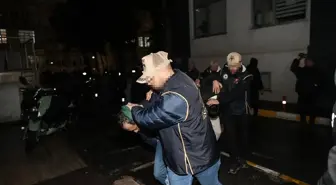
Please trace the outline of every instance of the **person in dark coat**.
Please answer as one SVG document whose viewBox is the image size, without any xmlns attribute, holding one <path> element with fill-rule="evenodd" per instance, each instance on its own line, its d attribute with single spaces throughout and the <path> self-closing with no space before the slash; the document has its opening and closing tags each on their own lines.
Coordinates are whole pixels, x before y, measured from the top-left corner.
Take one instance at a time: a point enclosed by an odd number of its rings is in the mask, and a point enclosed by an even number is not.
<svg viewBox="0 0 336 185">
<path fill-rule="evenodd" d="M 189 61 L 188 66 L 188 70 L 186 74 L 192 79 L 194 80 L 192 81 L 196 81 L 195 82 L 198 86 L 200 82 L 200 73 L 193 62 L 191 61 Z"/>
<path fill-rule="evenodd" d="M 250 113 L 249 105 L 251 81 L 253 77 L 246 69 L 246 68 L 242 63 L 242 56 L 236 52 L 232 52 L 227 57 L 227 62 L 222 69 L 220 75 L 213 75 L 213 89 L 219 96 L 218 100 L 213 100 L 209 104 L 219 104 L 221 109 L 221 115 L 220 120 L 224 122 L 225 133 L 228 137 L 229 141 L 231 160 L 231 165 L 229 171 L 230 174 L 236 174 L 242 168 L 248 167 L 245 160 L 248 154 L 248 133 L 249 129 L 248 122 L 248 116 Z"/>
<path fill-rule="evenodd" d="M 220 137 L 222 132 L 222 128 L 220 122 L 220 109 L 219 105 L 213 104 L 211 104 L 212 99 L 213 100 L 217 100 L 218 99 L 218 95 L 217 94 L 213 92 L 213 83 L 210 75 L 207 77 L 202 79 L 200 87 L 201 97 L 202 95 L 203 100 L 206 105 L 212 126 L 216 136 L 216 138 L 218 141 Z M 207 103 L 210 102 L 209 104 Z"/>
<path fill-rule="evenodd" d="M 218 62 L 213 60 L 212 62 L 211 60 L 209 67 L 204 70 L 201 75 L 201 78 L 206 78 L 211 74 L 217 73 L 219 74 L 221 70 L 221 68 Z"/>
<path fill-rule="evenodd" d="M 210 122 L 208 114 L 199 91 L 193 80 L 184 73 L 179 70 L 173 70 L 170 64 L 171 60 L 168 59 L 168 53 L 159 50 L 159 52 L 150 54 L 144 57 L 142 61 L 144 66 L 143 75 L 136 81 L 139 83 L 145 83 L 155 90 L 159 92 L 159 95 L 152 106 L 145 108 L 139 105 L 130 103 L 126 105 L 131 109 L 133 121 L 140 126 L 145 127 L 149 129 L 158 131 L 163 150 L 164 159 L 167 166 L 169 185 L 180 185 L 191 184 L 195 176 L 202 185 L 221 185 L 218 178 L 218 174 L 220 166 L 220 154 L 216 144 L 216 138 Z"/>
<path fill-rule="evenodd" d="M 315 110 L 316 112 L 316 101 L 318 96 L 319 80 L 317 70 L 314 65 L 314 63 L 311 59 L 305 58 L 304 54 L 299 54 L 299 57 L 293 60 L 291 67 L 291 70 L 295 75 L 297 79 L 295 89 L 298 95 L 298 100 L 297 104 L 300 115 L 300 120 L 303 124 L 307 122 L 306 118 L 307 114 L 310 117 L 309 122 L 310 124 L 314 124 L 315 119 L 316 115 Z"/>
<path fill-rule="evenodd" d="M 262 81 L 260 72 L 258 68 L 258 60 L 255 58 L 251 58 L 250 63 L 247 67 L 247 71 L 254 76 L 251 82 L 250 95 L 250 105 L 252 109 L 253 107 L 253 115 L 256 116 L 258 115 L 259 105 L 259 93 L 264 89 Z"/>
</svg>

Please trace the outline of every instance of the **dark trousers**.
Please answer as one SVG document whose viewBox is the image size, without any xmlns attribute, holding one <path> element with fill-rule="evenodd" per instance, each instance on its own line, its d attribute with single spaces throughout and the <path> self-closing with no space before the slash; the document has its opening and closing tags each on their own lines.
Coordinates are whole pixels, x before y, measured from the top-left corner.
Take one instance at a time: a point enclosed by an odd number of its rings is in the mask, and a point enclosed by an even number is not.
<svg viewBox="0 0 336 185">
<path fill-rule="evenodd" d="M 250 107 L 253 108 L 253 116 L 257 116 L 258 115 L 259 107 L 259 91 L 252 90 L 251 92 L 250 103 Z"/>
<path fill-rule="evenodd" d="M 309 116 L 309 123 L 313 125 L 316 117 L 316 112 L 315 114 L 316 108 L 316 96 L 312 95 L 299 95 L 298 100 L 298 106 L 300 117 L 300 121 L 303 123 L 307 123 L 306 117 Z"/>
<path fill-rule="evenodd" d="M 224 123 L 224 132 L 228 139 L 229 148 L 232 159 L 242 158 L 246 159 L 248 152 L 248 135 L 249 131 L 248 116 L 246 115 L 222 115 L 221 118 L 221 122 Z"/>
</svg>

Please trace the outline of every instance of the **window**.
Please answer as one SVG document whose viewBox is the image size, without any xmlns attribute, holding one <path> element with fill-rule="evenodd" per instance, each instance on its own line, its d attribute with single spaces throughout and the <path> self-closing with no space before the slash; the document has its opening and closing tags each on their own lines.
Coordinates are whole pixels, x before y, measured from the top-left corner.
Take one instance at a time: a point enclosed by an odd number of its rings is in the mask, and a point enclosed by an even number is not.
<svg viewBox="0 0 336 185">
<path fill-rule="evenodd" d="M 0 29 L 0 44 L 6 44 L 7 42 L 7 34 L 6 29 Z"/>
<path fill-rule="evenodd" d="M 35 44 L 35 35 L 34 31 L 24 30 L 19 30 L 18 34 L 19 36 L 20 41 L 21 43 L 25 43 L 32 39 Z"/>
<path fill-rule="evenodd" d="M 138 37 L 138 46 L 141 47 L 150 47 L 151 43 L 150 42 L 150 37 Z"/>
<path fill-rule="evenodd" d="M 197 38 L 205 37 L 215 35 L 221 34 L 225 34 L 226 32 L 226 0 L 194 0 L 194 37 Z"/>
<path fill-rule="evenodd" d="M 253 0 L 253 19 L 254 26 L 255 28 L 262 27 L 270 26 L 294 21 L 296 20 L 305 19 L 306 17 L 307 0 Z"/>
<path fill-rule="evenodd" d="M 261 72 L 261 79 L 263 83 L 264 89 L 266 91 L 271 91 L 271 73 L 269 72 Z"/>
</svg>

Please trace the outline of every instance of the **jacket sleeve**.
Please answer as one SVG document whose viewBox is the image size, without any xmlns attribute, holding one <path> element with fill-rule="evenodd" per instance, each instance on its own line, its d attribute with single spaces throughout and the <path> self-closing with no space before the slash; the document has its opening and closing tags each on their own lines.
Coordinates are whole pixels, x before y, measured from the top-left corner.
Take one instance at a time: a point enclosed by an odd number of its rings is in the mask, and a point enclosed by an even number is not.
<svg viewBox="0 0 336 185">
<path fill-rule="evenodd" d="M 298 59 L 294 59 L 291 65 L 290 69 L 297 77 L 298 68 L 299 70 L 300 60 Z"/>
<path fill-rule="evenodd" d="M 249 101 L 250 91 L 250 84 L 253 77 L 251 74 L 249 74 L 243 78 L 241 84 L 235 88 L 230 91 L 223 91 L 220 93 L 219 100 L 221 104 L 226 104 L 241 98 L 243 95 L 244 97 L 246 92 L 247 94 L 247 101 Z"/>
<path fill-rule="evenodd" d="M 132 116 L 134 121 L 141 126 L 146 127 L 150 129 L 160 129 L 168 127 L 179 123 L 183 121 L 187 118 L 188 110 L 188 105 L 185 99 L 180 95 L 172 92 L 161 95 L 159 100 L 155 101 L 151 107 L 143 108 L 139 106 L 132 108 Z"/>
<path fill-rule="evenodd" d="M 148 101 L 149 100 L 144 100 L 140 102 L 140 106 L 141 105 L 146 108 L 152 106 L 156 100 L 158 100 L 160 95 L 156 94 L 158 93 L 153 92 L 150 100 Z"/>
<path fill-rule="evenodd" d="M 151 137 L 141 132 L 139 132 L 138 135 L 140 136 L 144 143 L 145 143 L 155 148 L 158 140 L 156 137 Z"/>
<path fill-rule="evenodd" d="M 217 73 L 213 73 L 209 74 L 205 79 L 204 77 L 204 83 L 209 83 L 209 82 L 211 83 L 216 80 L 217 81 L 221 83 L 222 83 L 222 81 L 221 72 L 215 72 Z"/>
</svg>

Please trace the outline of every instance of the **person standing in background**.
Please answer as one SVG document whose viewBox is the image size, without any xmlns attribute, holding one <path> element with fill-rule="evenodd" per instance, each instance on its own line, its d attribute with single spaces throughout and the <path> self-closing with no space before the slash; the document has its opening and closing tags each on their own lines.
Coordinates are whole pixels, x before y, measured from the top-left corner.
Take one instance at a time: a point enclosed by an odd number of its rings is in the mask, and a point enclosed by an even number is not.
<svg viewBox="0 0 336 185">
<path fill-rule="evenodd" d="M 310 59 L 306 58 L 305 54 L 300 53 L 298 58 L 294 59 L 291 66 L 291 70 L 295 75 L 297 79 L 295 89 L 298 94 L 298 110 L 300 114 L 300 121 L 303 123 L 307 123 L 306 116 L 309 115 L 309 124 L 314 124 L 316 114 L 315 112 L 316 102 L 318 95 L 319 80 L 317 71 L 314 65 L 314 62 Z"/>
<path fill-rule="evenodd" d="M 189 61 L 188 66 L 188 70 L 186 74 L 199 86 L 200 84 L 200 73 L 196 67 L 193 61 Z"/>
<path fill-rule="evenodd" d="M 247 67 L 247 71 L 254 76 L 251 82 L 250 95 L 250 103 L 252 109 L 253 107 L 253 115 L 256 116 L 258 115 L 259 103 L 259 93 L 264 89 L 262 81 L 260 72 L 258 68 L 258 60 L 255 58 L 251 58 L 250 63 Z"/>
<path fill-rule="evenodd" d="M 209 67 L 205 69 L 201 75 L 201 78 L 206 78 L 211 74 L 217 73 L 219 74 L 221 70 L 221 68 L 218 62 L 213 60 L 210 63 Z"/>
<path fill-rule="evenodd" d="M 248 134 L 249 130 L 248 117 L 251 113 L 249 109 L 250 85 L 253 76 L 249 74 L 242 62 L 242 56 L 236 52 L 232 52 L 227 57 L 227 64 L 225 64 L 220 74 L 215 74 L 213 78 L 213 91 L 219 95 L 219 100 L 212 100 L 208 101 L 207 105 L 219 104 L 221 109 L 221 115 L 220 120 L 223 121 L 226 134 L 228 136 L 230 149 L 231 161 L 231 165 L 229 171 L 230 174 L 237 174 L 240 169 L 248 167 L 245 160 L 249 153 L 248 146 Z"/>
</svg>

